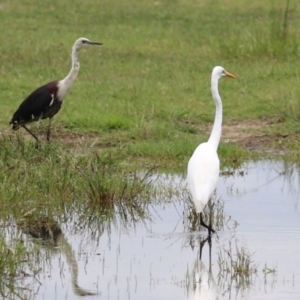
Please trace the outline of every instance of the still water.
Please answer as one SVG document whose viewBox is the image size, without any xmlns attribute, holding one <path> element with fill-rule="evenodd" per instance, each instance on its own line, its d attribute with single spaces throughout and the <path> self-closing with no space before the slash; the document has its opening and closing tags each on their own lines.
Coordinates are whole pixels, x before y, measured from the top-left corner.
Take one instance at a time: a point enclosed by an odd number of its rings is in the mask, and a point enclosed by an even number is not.
<svg viewBox="0 0 300 300">
<path fill-rule="evenodd" d="M 211 248 L 208 241 L 203 245 L 201 262 L 199 258 L 200 241 L 206 239 L 207 231 L 190 232 L 187 222 L 188 211 L 185 199 L 186 192 L 175 193 L 167 202 L 150 207 L 151 219 L 144 222 L 126 224 L 117 222 L 106 227 L 102 234 L 98 235 L 90 230 L 79 232 L 72 232 L 72 224 L 67 224 L 62 227 L 63 234 L 58 240 L 56 249 L 50 250 L 46 248 L 41 252 L 46 256 L 41 258 L 43 271 L 37 274 L 33 288 L 36 299 L 150 299 L 181 299 L 300 299 L 300 214 L 299 209 L 300 169 L 294 165 L 286 165 L 282 162 L 264 161 L 245 165 L 235 172 L 221 175 L 217 189 L 216 198 L 220 198 L 224 206 L 224 225 L 211 240 Z M 231 265 L 227 252 L 231 253 L 233 262 L 237 260 L 236 247 L 251 256 L 251 274 L 233 276 L 222 268 Z M 185 177 L 179 176 L 160 176 L 163 184 L 185 191 Z M 223 261 L 223 267 L 218 264 L 219 260 Z M 95 295 L 85 295 L 89 292 Z"/>
</svg>

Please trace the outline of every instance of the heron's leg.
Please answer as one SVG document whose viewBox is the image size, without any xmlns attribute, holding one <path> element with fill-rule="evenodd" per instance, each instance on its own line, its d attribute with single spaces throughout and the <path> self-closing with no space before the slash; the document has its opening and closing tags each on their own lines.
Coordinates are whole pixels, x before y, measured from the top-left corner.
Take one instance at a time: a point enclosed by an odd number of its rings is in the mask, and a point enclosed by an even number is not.
<svg viewBox="0 0 300 300">
<path fill-rule="evenodd" d="M 37 142 L 39 142 L 39 141 L 38 137 L 34 134 L 23 124 L 24 125 L 21 125 L 24 129 L 34 137 Z"/>
<path fill-rule="evenodd" d="M 215 233 L 215 231 L 211 228 L 213 227 L 209 226 L 204 222 L 202 212 L 200 214 L 200 224 L 206 228 L 208 229 L 209 233 L 210 236 L 212 234 L 210 233 Z"/>
<path fill-rule="evenodd" d="M 37 136 L 30 131 L 25 125 L 24 123 L 23 125 L 21 125 L 24 129 L 34 137 L 37 143 L 36 146 L 37 149 L 41 148 L 40 147 L 40 142 Z"/>
<path fill-rule="evenodd" d="M 50 137 L 51 129 L 52 118 L 49 118 L 49 124 L 47 132 L 47 141 L 49 142 L 50 141 Z"/>
<path fill-rule="evenodd" d="M 30 131 L 25 125 L 24 123 L 23 125 L 21 125 L 24 129 L 34 137 L 37 143 L 37 147 L 38 149 L 40 145 L 40 141 L 37 136 Z"/>
</svg>

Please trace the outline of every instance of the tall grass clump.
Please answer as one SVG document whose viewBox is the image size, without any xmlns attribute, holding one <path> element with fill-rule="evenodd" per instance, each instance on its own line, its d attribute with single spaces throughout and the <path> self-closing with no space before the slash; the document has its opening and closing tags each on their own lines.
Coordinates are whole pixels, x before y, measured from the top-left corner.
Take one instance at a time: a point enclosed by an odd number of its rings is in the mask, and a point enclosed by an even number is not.
<svg viewBox="0 0 300 300">
<path fill-rule="evenodd" d="M 228 242 L 228 246 L 221 246 L 219 250 L 218 255 L 217 263 L 219 267 L 218 282 L 218 286 L 224 291 L 230 291 L 232 286 L 235 282 L 235 289 L 243 294 L 243 292 L 249 289 L 252 284 L 254 277 L 257 273 L 257 265 L 253 262 L 252 258 L 253 254 L 244 246 L 240 246 L 236 238 L 234 242 L 235 244 L 234 246 L 233 243 L 234 235 Z"/>
<path fill-rule="evenodd" d="M 141 171 L 134 171 L 126 169 L 123 165 L 119 163 L 112 157 L 111 153 L 105 153 L 103 154 L 96 154 L 90 158 L 89 167 L 80 172 L 82 179 L 82 191 L 81 195 L 82 199 L 78 201 L 82 211 L 80 224 L 90 222 L 98 218 L 110 221 L 117 217 L 124 226 L 127 222 L 132 223 L 140 221 L 148 217 L 148 208 L 151 198 L 151 193 L 153 190 L 151 177 L 154 171 L 154 167 Z"/>
<path fill-rule="evenodd" d="M 97 154 L 91 158 L 89 168 L 81 172 L 84 180 L 84 190 L 91 206 L 96 207 L 102 211 L 110 210 L 119 204 L 120 212 L 124 213 L 129 208 L 134 210 L 139 216 L 143 210 L 141 209 L 149 199 L 151 192 L 151 176 L 153 173 L 154 167 L 144 171 L 131 171 L 124 168 L 115 160 L 109 152 L 102 154 Z"/>
</svg>

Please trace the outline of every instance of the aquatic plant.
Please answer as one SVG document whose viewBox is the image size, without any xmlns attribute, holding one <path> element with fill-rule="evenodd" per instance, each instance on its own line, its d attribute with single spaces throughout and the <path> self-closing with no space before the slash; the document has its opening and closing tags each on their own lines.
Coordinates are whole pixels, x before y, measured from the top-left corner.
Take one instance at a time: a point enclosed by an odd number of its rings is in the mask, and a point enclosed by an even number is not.
<svg viewBox="0 0 300 300">
<path fill-rule="evenodd" d="M 77 228 L 98 228 L 94 232 L 101 235 L 104 230 L 103 225 L 109 226 L 108 228 L 118 220 L 122 226 L 127 226 L 144 220 L 149 217 L 149 212 L 148 207 L 150 204 L 151 193 L 153 190 L 151 177 L 154 171 L 155 167 L 151 167 L 143 172 L 139 171 L 131 171 L 114 160 L 110 153 L 100 155 L 98 154 L 90 158 L 89 167 L 80 172 L 82 189 L 81 196 L 72 206 L 74 215 L 77 221 Z"/>
<path fill-rule="evenodd" d="M 228 242 L 228 246 L 220 246 L 218 254 L 217 263 L 219 267 L 219 272 L 217 278 L 219 288 L 222 293 L 231 292 L 232 288 L 231 287 L 234 283 L 237 294 L 239 292 L 243 293 L 247 291 L 252 284 L 254 279 L 253 275 L 257 275 L 257 264 L 254 263 L 252 259 L 253 253 L 250 253 L 246 246 L 241 246 L 234 234 Z"/>
<path fill-rule="evenodd" d="M 40 272 L 34 267 L 31 264 L 33 257 L 33 248 L 27 248 L 20 236 L 11 230 L 5 232 L 1 231 L 0 244 L 0 295 L 2 299 L 33 299 L 35 291 L 34 285 L 36 282 L 35 276 Z M 8 242 L 6 238 L 10 235 L 15 237 Z"/>
</svg>

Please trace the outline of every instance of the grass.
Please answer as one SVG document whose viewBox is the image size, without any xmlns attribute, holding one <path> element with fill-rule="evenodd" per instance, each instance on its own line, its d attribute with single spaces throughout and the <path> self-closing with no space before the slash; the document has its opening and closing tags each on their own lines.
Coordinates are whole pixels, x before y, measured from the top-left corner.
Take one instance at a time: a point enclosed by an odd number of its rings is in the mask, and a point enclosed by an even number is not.
<svg viewBox="0 0 300 300">
<path fill-rule="evenodd" d="M 36 260 L 35 256 L 38 252 L 38 248 L 32 246 L 27 247 L 17 232 L 9 232 L 13 238 L 8 241 L 5 237 L 5 234 L 8 238 L 8 233 L 1 228 L 0 249 L 0 271 L 1 277 L 0 290 L 0 294 L 3 299 L 31 299 L 34 294 L 35 275 L 40 272 L 32 261 Z"/>
<path fill-rule="evenodd" d="M 220 247 L 218 255 L 217 263 L 219 267 L 218 281 L 218 285 L 220 289 L 221 294 L 227 294 L 231 290 L 231 286 L 234 285 L 236 290 L 236 294 L 241 293 L 242 295 L 245 294 L 253 283 L 254 278 L 257 273 L 258 266 L 252 259 L 253 253 L 250 253 L 248 248 L 240 245 L 237 239 L 233 235 L 228 242 L 228 246 L 224 246 Z M 235 247 L 232 244 L 234 239 Z"/>
<path fill-rule="evenodd" d="M 25 1 L 21 4 L 16 1 L 3 1 L 0 13 L 5 31 L 0 38 L 1 77 L 0 88 L 1 93 L 0 128 L 8 130 L 7 124 L 22 99 L 36 87 L 55 78 L 62 78 L 68 73 L 70 66 L 70 51 L 74 40 L 80 36 L 103 42 L 104 46 L 91 48 L 80 53 L 81 67 L 79 77 L 70 96 L 66 99 L 61 112 L 56 116 L 54 127 L 67 128 L 73 132 L 96 132 L 99 136 L 99 148 L 110 139 L 112 145 L 129 144 L 129 153 L 134 156 L 173 157 L 187 158 L 199 142 L 206 139 L 208 134 L 198 130 L 203 124 L 212 123 L 214 116 L 214 106 L 210 93 L 210 74 L 214 65 L 222 65 L 237 76 L 238 80 L 225 80 L 219 85 L 224 104 L 224 122 L 228 123 L 256 119 L 281 120 L 280 126 L 293 133 L 297 126 L 280 117 L 282 109 L 287 115 L 294 116 L 298 103 L 297 99 L 300 92 L 298 86 L 299 34 L 298 3 L 291 0 L 287 9 L 286 3 L 278 0 L 261 2 L 257 0 L 250 3 L 246 1 L 203 1 L 199 3 L 192 0 L 171 2 L 167 1 L 148 2 L 144 1 L 103 1 L 97 4 L 89 0 L 83 3 L 76 0 L 71 6 L 65 1 L 53 1 L 44 6 L 35 1 Z M 243 153 L 244 158 L 250 154 Z"/>
<path fill-rule="evenodd" d="M 144 205 L 151 196 L 151 177 L 155 168 L 150 166 L 145 168 L 145 173 L 132 171 L 117 152 L 107 152 L 84 155 L 75 151 L 68 151 L 51 143 L 39 151 L 35 150 L 34 143 L 30 144 L 11 139 L 1 139 L 2 146 L 0 156 L 2 164 L 0 196 L 2 200 L 3 218 L 11 213 L 17 218 L 27 213 L 38 208 L 49 212 L 49 207 L 54 215 L 61 215 L 62 211 L 72 208 L 77 202 L 93 207 L 103 213 L 114 209 L 115 205 L 119 203 L 125 206 L 139 207 L 138 202 Z M 145 201 L 139 201 L 141 197 Z"/>
</svg>

